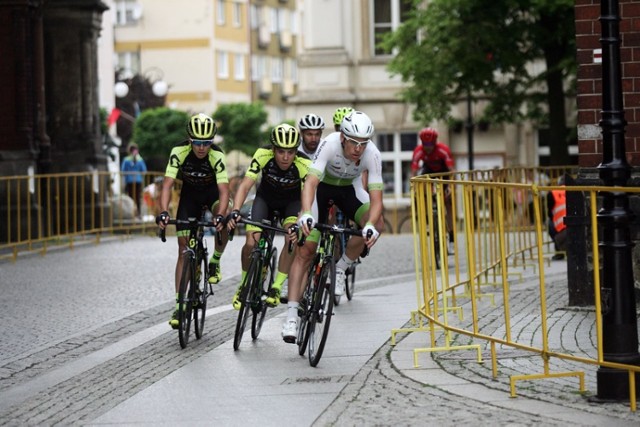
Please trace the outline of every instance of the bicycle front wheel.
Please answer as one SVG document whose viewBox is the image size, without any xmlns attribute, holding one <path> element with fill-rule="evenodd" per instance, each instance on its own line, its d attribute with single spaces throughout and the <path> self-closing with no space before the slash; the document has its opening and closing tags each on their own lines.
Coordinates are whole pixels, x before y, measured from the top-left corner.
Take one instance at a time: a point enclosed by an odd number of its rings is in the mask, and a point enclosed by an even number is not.
<svg viewBox="0 0 640 427">
<path fill-rule="evenodd" d="M 268 295 L 275 279 L 277 272 L 277 267 L 276 263 L 277 259 L 277 248 L 273 247 L 270 252 L 267 264 L 263 267 L 264 275 L 261 286 L 259 290 L 262 295 L 258 295 L 256 306 L 254 308 L 252 322 L 252 339 L 257 339 L 260 333 L 266 314 L 266 312 L 268 307 L 262 297 Z"/>
<path fill-rule="evenodd" d="M 185 349 L 188 344 L 192 317 L 193 286 L 193 255 L 190 254 L 184 259 L 178 296 L 178 313 L 179 325 L 178 329 L 180 346 Z"/>
<path fill-rule="evenodd" d="M 241 304 L 238 315 L 234 337 L 234 350 L 238 350 L 246 325 L 247 320 L 251 311 L 253 289 L 260 278 L 261 273 L 259 263 L 256 258 L 252 258 L 247 274 L 244 281 L 240 295 L 240 300 Z"/>
<path fill-rule="evenodd" d="M 297 342 L 299 355 L 303 356 L 305 354 L 308 342 L 309 336 L 308 330 L 310 314 L 312 309 L 311 304 L 313 300 L 315 277 L 315 273 L 318 260 L 316 260 L 309 269 L 306 276 L 306 285 L 302 300 L 299 306 L 299 322 Z"/>
<path fill-rule="evenodd" d="M 194 330 L 196 339 L 200 339 L 203 335 L 206 311 L 208 279 L 206 273 L 208 266 L 208 262 L 205 256 L 199 260 L 196 272 L 196 276 L 194 281 L 195 293 L 195 297 L 193 311 Z"/>
<path fill-rule="evenodd" d="M 317 279 L 313 307 L 309 324 L 309 341 L 308 345 L 309 351 L 309 361 L 311 366 L 315 367 L 320 360 L 325 346 L 333 313 L 336 274 L 335 260 L 331 257 L 325 257 L 325 262 Z"/>
</svg>

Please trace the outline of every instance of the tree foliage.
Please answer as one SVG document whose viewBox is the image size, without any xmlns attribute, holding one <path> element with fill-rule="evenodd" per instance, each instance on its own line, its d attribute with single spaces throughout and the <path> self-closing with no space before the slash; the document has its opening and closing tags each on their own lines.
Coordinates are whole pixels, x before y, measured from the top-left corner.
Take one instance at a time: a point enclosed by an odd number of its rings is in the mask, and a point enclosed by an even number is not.
<svg viewBox="0 0 640 427">
<path fill-rule="evenodd" d="M 226 153 L 237 150 L 251 157 L 258 147 L 262 146 L 267 140 L 267 134 L 262 130 L 267 121 L 267 113 L 262 103 L 258 102 L 254 103 L 237 103 L 221 104 L 213 114 L 212 116 L 218 125 L 218 134 L 224 138 L 223 147 Z"/>
<path fill-rule="evenodd" d="M 161 167 L 166 166 L 171 149 L 177 144 L 187 139 L 186 128 L 189 116 L 186 112 L 171 109 L 164 107 L 154 108 L 143 110 L 135 123 L 133 134 L 133 141 L 138 145 L 141 155 L 146 158 L 151 157 L 165 159 L 158 162 Z"/>
<path fill-rule="evenodd" d="M 450 118 L 451 107 L 469 96 L 474 100 L 485 99 L 489 102 L 482 119 L 498 122 L 516 123 L 525 119 L 532 120 L 540 126 L 550 128 L 551 158 L 558 164 L 568 164 L 566 112 L 564 106 L 567 88 L 574 91 L 576 67 L 574 0 L 431 0 L 425 8 L 420 0 L 414 0 L 415 6 L 398 30 L 387 35 L 380 44 L 389 51 L 395 50 L 397 54 L 389 64 L 389 71 L 400 76 L 408 84 L 401 94 L 403 99 L 415 105 L 415 120 L 427 123 L 435 119 L 446 120 Z"/>
</svg>

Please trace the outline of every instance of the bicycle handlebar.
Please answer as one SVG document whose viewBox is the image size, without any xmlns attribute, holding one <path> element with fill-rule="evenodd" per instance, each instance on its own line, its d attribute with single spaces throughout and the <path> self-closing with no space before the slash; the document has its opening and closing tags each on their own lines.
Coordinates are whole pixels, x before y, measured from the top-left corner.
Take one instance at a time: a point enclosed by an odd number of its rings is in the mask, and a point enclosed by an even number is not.
<svg viewBox="0 0 640 427">
<path fill-rule="evenodd" d="M 218 225 L 219 221 L 201 221 L 194 217 L 191 217 L 186 220 L 176 219 L 170 219 L 165 225 L 188 225 L 191 227 L 201 227 L 199 226 L 208 227 L 212 227 L 214 228 Z M 159 236 L 162 242 L 166 242 L 166 228 L 160 229 Z M 215 232 L 219 243 L 220 241 L 219 233 Z"/>
<path fill-rule="evenodd" d="M 316 223 L 313 228 L 317 229 L 322 232 L 326 231 L 332 234 L 345 234 L 353 236 L 362 237 L 362 231 L 351 227 L 341 227 L 337 225 L 333 225 L 318 223 Z M 369 252 L 369 248 L 365 244 L 365 246 L 360 256 L 363 258 L 367 256 Z M 306 240 L 306 236 L 302 236 L 298 243 L 299 247 L 303 245 L 305 240 Z M 372 237 L 373 233 L 372 231 L 367 231 L 366 241 Z M 311 220 L 308 220 L 308 226 L 310 226 Z"/>
<path fill-rule="evenodd" d="M 279 233 L 284 234 L 288 234 L 291 232 L 297 233 L 298 229 L 298 225 L 294 224 L 288 229 L 277 227 L 261 222 L 254 221 L 244 218 L 241 216 L 236 219 L 236 222 L 240 222 L 246 224 L 255 226 L 266 230 L 270 230 Z M 293 243 L 289 242 L 288 251 L 290 254 L 293 250 Z"/>
</svg>

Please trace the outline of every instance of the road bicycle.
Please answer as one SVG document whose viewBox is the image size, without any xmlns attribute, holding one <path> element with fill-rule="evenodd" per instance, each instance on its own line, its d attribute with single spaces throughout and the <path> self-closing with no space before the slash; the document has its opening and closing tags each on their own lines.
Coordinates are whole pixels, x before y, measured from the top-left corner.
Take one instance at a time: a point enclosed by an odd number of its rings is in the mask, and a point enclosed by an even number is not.
<svg viewBox="0 0 640 427">
<path fill-rule="evenodd" d="M 274 244 L 275 233 L 288 234 L 289 230 L 273 226 L 280 223 L 279 213 L 275 211 L 272 219 L 256 222 L 240 217 L 236 221 L 259 227 L 263 230 L 257 243 L 251 251 L 249 266 L 240 291 L 240 305 L 234 336 L 234 350 L 238 350 L 245 330 L 249 314 L 253 314 L 251 330 L 252 339 L 258 339 L 266 314 L 268 306 L 265 301 L 270 291 L 277 273 L 277 266 L 278 252 Z M 294 245 L 290 244 L 288 250 L 292 250 Z"/>
<path fill-rule="evenodd" d="M 297 340 L 299 354 L 303 356 L 308 347 L 309 364 L 314 367 L 318 364 L 322 355 L 327 339 L 334 307 L 336 271 L 336 262 L 334 255 L 336 244 L 335 240 L 337 236 L 344 234 L 355 236 L 362 236 L 361 231 L 351 228 L 346 228 L 335 225 L 316 223 L 314 227 L 321 232 L 315 255 L 307 273 L 307 280 L 304 293 L 299 308 L 300 321 Z"/>
<path fill-rule="evenodd" d="M 365 258 L 368 253 L 368 249 L 366 245 L 362 253 L 345 271 L 345 288 L 347 299 L 351 302 L 355 289 L 356 268 L 361 262 L 361 258 Z M 336 240 L 337 244 L 336 261 L 340 259 L 340 258 L 345 252 L 350 235 L 346 233 L 340 233 Z M 336 225 L 342 228 L 346 228 L 350 225 L 348 220 L 341 210 L 336 207 L 336 211 L 335 215 L 336 219 Z M 334 295 L 334 305 L 340 305 L 341 295 Z"/>
<path fill-rule="evenodd" d="M 188 344 L 192 321 L 194 326 L 195 339 L 201 339 L 204 330 L 207 302 L 208 297 L 215 294 L 209 281 L 208 261 L 209 257 L 205 236 L 205 228 L 214 227 L 219 223 L 221 217 L 215 218 L 215 221 L 208 218 L 211 214 L 208 210 L 203 209 L 201 218 L 190 217 L 186 220 L 176 219 L 170 219 L 167 225 L 189 225 L 189 234 L 186 248 L 182 255 L 184 259 L 180 280 L 177 300 L 178 308 L 178 333 L 180 345 L 183 350 Z M 166 242 L 166 230 L 162 229 L 159 234 L 162 241 Z M 216 231 L 216 237 L 220 238 Z"/>
</svg>

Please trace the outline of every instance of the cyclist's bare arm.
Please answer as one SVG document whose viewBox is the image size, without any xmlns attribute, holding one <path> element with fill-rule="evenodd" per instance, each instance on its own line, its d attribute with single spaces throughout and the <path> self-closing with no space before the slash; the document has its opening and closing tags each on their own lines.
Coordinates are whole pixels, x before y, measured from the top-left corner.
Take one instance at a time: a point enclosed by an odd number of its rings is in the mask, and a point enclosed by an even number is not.
<svg viewBox="0 0 640 427">
<path fill-rule="evenodd" d="M 370 198 L 370 204 L 369 217 L 368 221 L 380 232 L 384 229 L 384 224 L 382 219 L 383 207 L 383 195 L 381 190 L 369 190 Z M 365 243 L 368 248 L 370 248 L 376 243 L 377 237 L 366 240 L 365 238 Z"/>
<path fill-rule="evenodd" d="M 219 193 L 218 203 L 215 210 L 214 215 L 219 217 L 226 217 L 229 205 L 229 183 L 218 183 L 217 185 Z M 217 231 L 221 231 L 224 226 L 224 221 L 219 221 L 216 227 Z"/>
<path fill-rule="evenodd" d="M 239 210 L 242 206 L 246 200 L 247 195 L 255 183 L 255 180 L 249 177 L 245 176 L 242 180 L 238 188 L 235 196 L 233 205 L 235 210 Z M 230 217 L 228 223 L 229 231 L 236 227 L 236 221 L 234 217 Z"/>
<path fill-rule="evenodd" d="M 319 184 L 320 180 L 317 176 L 312 174 L 308 174 L 305 181 L 302 193 L 301 202 L 301 206 L 302 212 L 310 212 L 316 195 L 317 188 Z M 303 232 L 307 237 L 311 231 L 308 227 L 306 223 L 302 225 Z"/>
</svg>

